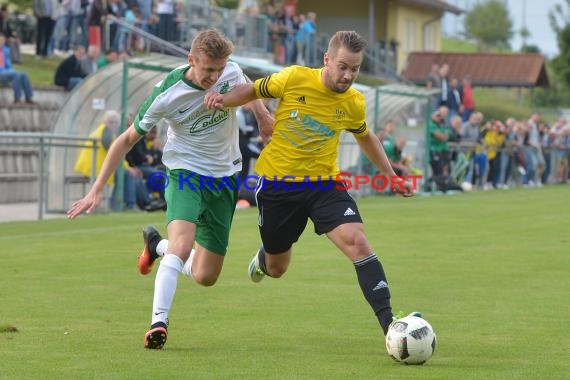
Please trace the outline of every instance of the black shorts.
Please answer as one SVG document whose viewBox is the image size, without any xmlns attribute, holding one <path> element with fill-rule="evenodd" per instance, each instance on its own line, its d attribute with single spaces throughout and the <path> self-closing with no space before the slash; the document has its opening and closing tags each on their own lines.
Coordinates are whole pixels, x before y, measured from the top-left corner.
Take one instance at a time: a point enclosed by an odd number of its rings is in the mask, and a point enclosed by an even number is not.
<svg viewBox="0 0 570 380">
<path fill-rule="evenodd" d="M 331 231 L 338 226 L 347 223 L 363 223 L 356 204 L 342 183 L 332 180 L 328 180 L 320 182 L 277 182 L 261 177 L 258 183 L 256 192 L 257 204 L 259 212 L 259 225 L 261 237 L 265 250 L 269 253 L 281 253 L 287 251 L 299 238 L 306 226 L 309 217 L 314 224 L 316 233 L 320 235 Z"/>
</svg>

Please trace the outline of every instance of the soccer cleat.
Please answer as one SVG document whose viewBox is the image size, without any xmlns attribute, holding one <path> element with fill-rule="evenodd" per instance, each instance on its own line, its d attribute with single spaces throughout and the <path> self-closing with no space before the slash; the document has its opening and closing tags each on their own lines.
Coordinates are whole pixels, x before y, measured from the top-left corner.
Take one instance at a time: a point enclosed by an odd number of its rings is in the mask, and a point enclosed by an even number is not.
<svg viewBox="0 0 570 380">
<path fill-rule="evenodd" d="M 259 250 L 258 250 L 250 262 L 248 269 L 249 276 L 252 281 L 256 283 L 260 282 L 264 277 L 265 275 L 259 266 L 259 260 L 258 258 Z M 260 250 L 264 249 L 260 246 Z"/>
<path fill-rule="evenodd" d="M 139 272 L 143 275 L 149 274 L 152 270 L 153 265 L 155 260 L 159 257 L 156 251 L 156 243 L 151 248 L 151 244 L 156 238 L 158 243 L 162 238 L 160 234 L 156 228 L 152 226 L 148 226 L 143 229 L 143 233 L 144 247 L 142 252 L 138 259 L 138 266 Z"/>
<path fill-rule="evenodd" d="M 397 321 L 402 318 L 406 316 L 404 312 L 403 311 L 399 311 L 396 315 L 391 318 L 393 318 L 391 323 L 390 324 L 389 328 Z M 408 316 L 422 317 L 422 313 L 417 311 L 415 311 L 407 315 Z"/>
<path fill-rule="evenodd" d="M 162 323 L 156 323 L 156 327 L 152 328 L 145 334 L 144 339 L 144 347 L 148 349 L 162 349 L 167 339 L 167 329 L 166 324 Z"/>
</svg>

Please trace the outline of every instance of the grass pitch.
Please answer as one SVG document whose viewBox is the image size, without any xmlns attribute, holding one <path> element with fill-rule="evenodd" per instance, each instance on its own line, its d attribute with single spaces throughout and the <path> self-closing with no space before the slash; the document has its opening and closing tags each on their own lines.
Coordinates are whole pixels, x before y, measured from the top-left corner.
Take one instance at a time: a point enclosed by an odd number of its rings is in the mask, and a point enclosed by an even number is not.
<svg viewBox="0 0 570 380">
<path fill-rule="evenodd" d="M 144 350 L 143 336 L 149 326 L 154 275 L 140 276 L 135 265 L 141 246 L 141 227 L 153 223 L 164 233 L 164 214 L 131 213 L 86 216 L 73 221 L 57 220 L 0 224 L 0 379 L 343 379 L 567 379 L 569 371 L 570 259 L 568 186 L 547 188 L 473 193 L 456 196 L 401 198 L 378 197 L 359 200 L 369 239 L 382 260 L 391 283 L 393 307 L 404 311 L 421 310 L 437 332 L 438 344 L 434 357 L 424 366 L 405 366 L 394 362 L 386 355 L 383 336 L 358 286 L 351 263 L 324 237 L 315 236 L 310 224 L 296 247 L 289 272 L 280 280 L 266 279 L 259 284 L 251 283 L 246 274 L 247 265 L 259 242 L 255 209 L 237 211 L 224 270 L 216 286 L 206 289 L 181 276 L 170 319 L 169 339 L 163 351 Z"/>
</svg>

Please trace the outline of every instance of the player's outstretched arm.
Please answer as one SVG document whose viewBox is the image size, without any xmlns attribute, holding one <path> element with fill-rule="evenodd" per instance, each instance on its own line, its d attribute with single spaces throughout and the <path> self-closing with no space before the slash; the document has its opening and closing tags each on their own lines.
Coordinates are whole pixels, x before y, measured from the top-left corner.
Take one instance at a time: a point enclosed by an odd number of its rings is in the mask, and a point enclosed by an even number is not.
<svg viewBox="0 0 570 380">
<path fill-rule="evenodd" d="M 274 117 L 269 111 L 265 105 L 262 100 L 258 99 L 247 104 L 253 112 L 256 118 L 261 139 L 264 144 L 268 143 L 271 137 L 273 130 Z"/>
<path fill-rule="evenodd" d="M 243 105 L 257 99 L 253 83 L 247 83 L 236 86 L 229 92 L 225 94 L 221 94 L 214 92 L 209 92 L 205 94 L 204 103 L 208 109 L 219 109 L 229 107 L 235 107 Z"/>
<path fill-rule="evenodd" d="M 373 133 L 369 133 L 364 136 L 355 136 L 360 147 L 370 161 L 376 165 L 383 175 L 389 178 L 395 178 L 396 174 L 393 169 L 377 136 Z M 409 197 L 414 195 L 412 182 L 406 181 L 401 184 L 403 186 L 396 185 L 393 189 L 396 193 L 404 196 Z"/>
<path fill-rule="evenodd" d="M 89 192 L 81 199 L 75 202 L 67 212 L 68 218 L 73 219 L 84 212 L 91 213 L 100 203 L 105 185 L 120 163 L 126 154 L 142 136 L 138 134 L 132 125 L 116 139 L 111 145 L 103 163 L 101 170 L 95 182 Z"/>
</svg>

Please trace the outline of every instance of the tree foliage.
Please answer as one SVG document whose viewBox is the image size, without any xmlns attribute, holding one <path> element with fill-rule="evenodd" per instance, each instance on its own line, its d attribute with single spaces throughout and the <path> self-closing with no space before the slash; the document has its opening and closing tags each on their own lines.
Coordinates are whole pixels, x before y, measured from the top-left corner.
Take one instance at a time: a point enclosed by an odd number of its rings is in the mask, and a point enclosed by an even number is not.
<svg viewBox="0 0 570 380">
<path fill-rule="evenodd" d="M 218 6 L 222 8 L 233 9 L 237 9 L 239 5 L 239 0 L 215 0 L 214 2 L 216 6 Z"/>
<path fill-rule="evenodd" d="M 564 0 L 566 7 L 559 3 L 554 5 L 553 9 L 549 11 L 548 15 L 551 27 L 558 36 L 562 30 L 570 24 L 570 0 Z"/>
<path fill-rule="evenodd" d="M 488 0 L 474 6 L 467 14 L 465 18 L 465 30 L 467 37 L 477 40 L 480 49 L 487 50 L 494 48 L 506 48 L 510 47 L 510 41 L 513 35 L 513 24 L 507 9 L 502 2 L 495 0 Z"/>
<path fill-rule="evenodd" d="M 552 67 L 561 81 L 568 87 L 570 88 L 570 65 L 567 63 L 570 62 L 570 0 L 565 0 L 566 5 L 564 8 L 562 4 L 556 4 L 549 14 L 550 23 L 557 36 L 557 42 L 559 50 L 559 55 L 552 60 Z"/>
</svg>

